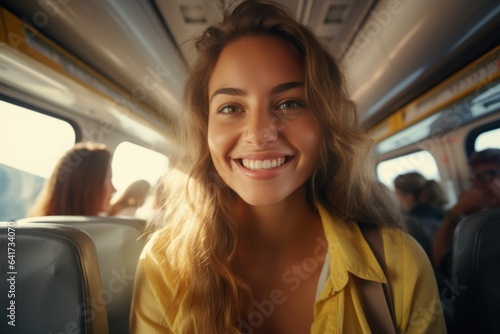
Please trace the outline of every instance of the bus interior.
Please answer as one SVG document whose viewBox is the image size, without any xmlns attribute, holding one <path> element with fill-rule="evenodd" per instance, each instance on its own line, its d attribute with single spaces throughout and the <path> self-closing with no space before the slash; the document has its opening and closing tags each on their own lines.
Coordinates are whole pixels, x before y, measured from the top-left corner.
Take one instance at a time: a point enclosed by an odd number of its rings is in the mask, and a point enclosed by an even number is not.
<svg viewBox="0 0 500 334">
<path fill-rule="evenodd" d="M 103 142 L 113 153 L 113 183 L 119 192 L 136 179 L 145 179 L 153 186 L 169 166 L 183 166 L 189 163 L 190 147 L 185 145 L 185 124 L 188 120 L 183 105 L 183 87 L 196 55 L 193 41 L 210 23 L 220 19 L 225 9 L 234 4 L 232 0 L 102 0 L 81 1 L 60 0 L 3 0 L 0 6 L 0 218 L 2 229 L 15 223 L 18 230 L 34 222 L 26 216 L 59 157 L 78 141 Z M 469 183 L 468 160 L 472 153 L 489 147 L 500 148 L 500 3 L 494 0 L 279 0 L 302 22 L 314 30 L 328 49 L 341 63 L 346 73 L 364 127 L 373 139 L 373 170 L 378 180 L 392 190 L 395 176 L 410 171 L 418 171 L 427 178 L 437 180 L 446 192 L 449 208 Z M 95 332 L 126 333 L 128 316 L 109 317 L 114 310 L 108 310 L 107 324 Z M 8 250 L 1 239 L 1 257 L 2 301 L 8 269 L 3 262 Z M 8 326 L 3 315 L 0 331 L 4 333 L 22 333 Z M 19 292 L 16 303 L 29 303 L 30 294 Z M 47 225 L 62 224 L 63 218 L 46 220 Z M 66 333 L 76 328 L 71 326 L 53 330 Z M 107 270 L 98 253 L 100 272 Z M 85 228 L 81 217 L 73 220 Z M 134 218 L 139 230 L 145 225 Z M 138 259 L 140 248 L 130 258 Z M 92 236 L 103 231 L 86 231 Z M 9 306 L 1 302 L 4 311 Z M 457 329 L 450 325 L 449 333 Z M 498 301 L 495 310 L 500 311 Z"/>
</svg>

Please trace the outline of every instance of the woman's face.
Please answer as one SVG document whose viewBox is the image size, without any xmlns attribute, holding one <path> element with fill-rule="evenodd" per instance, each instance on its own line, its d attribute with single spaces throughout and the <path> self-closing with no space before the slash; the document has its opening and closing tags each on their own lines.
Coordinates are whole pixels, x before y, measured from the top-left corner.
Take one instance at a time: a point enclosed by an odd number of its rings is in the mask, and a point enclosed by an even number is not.
<svg viewBox="0 0 500 334">
<path fill-rule="evenodd" d="M 218 173 L 227 185 L 233 189 L 244 201 L 252 205 L 269 205 L 279 203 L 303 186 L 317 166 L 320 136 L 319 124 L 310 111 L 305 100 L 303 67 L 290 48 L 279 39 L 267 36 L 242 37 L 224 48 L 215 67 L 209 82 L 209 109 L 208 144 L 213 162 Z"/>
<path fill-rule="evenodd" d="M 111 180 L 112 180 L 112 172 L 111 165 L 108 165 L 108 167 L 106 175 L 104 182 L 103 193 L 103 200 L 101 212 L 104 213 L 108 213 L 110 209 L 110 201 L 112 196 L 116 191 L 116 190 Z"/>
</svg>

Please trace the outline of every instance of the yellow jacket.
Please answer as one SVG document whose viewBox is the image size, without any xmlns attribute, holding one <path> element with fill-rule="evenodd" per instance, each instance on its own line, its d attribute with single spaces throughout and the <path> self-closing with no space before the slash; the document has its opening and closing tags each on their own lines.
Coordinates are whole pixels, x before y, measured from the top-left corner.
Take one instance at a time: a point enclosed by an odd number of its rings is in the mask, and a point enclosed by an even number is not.
<svg viewBox="0 0 500 334">
<path fill-rule="evenodd" d="M 355 333 L 371 333 L 362 309 L 359 293 L 352 275 L 368 280 L 386 283 L 386 277 L 356 223 L 345 223 L 333 217 L 319 206 L 320 215 L 328 244 L 330 272 L 323 289 L 316 300 L 314 312 L 314 320 L 311 330 L 312 334 Z M 432 268 L 425 253 L 415 240 L 403 231 L 390 228 L 382 228 L 381 233 L 383 241 L 385 258 L 398 330 L 398 333 L 446 333 L 445 325 L 440 301 Z M 166 333 L 175 333 L 179 323 L 183 321 L 190 321 L 189 315 L 176 314 L 175 307 L 168 310 L 168 302 L 172 297 L 171 284 L 173 275 L 165 264 L 168 260 L 163 252 L 157 250 L 162 248 L 157 238 L 153 237 L 143 251 L 138 266 L 131 312 L 131 333 L 139 334 Z"/>
</svg>

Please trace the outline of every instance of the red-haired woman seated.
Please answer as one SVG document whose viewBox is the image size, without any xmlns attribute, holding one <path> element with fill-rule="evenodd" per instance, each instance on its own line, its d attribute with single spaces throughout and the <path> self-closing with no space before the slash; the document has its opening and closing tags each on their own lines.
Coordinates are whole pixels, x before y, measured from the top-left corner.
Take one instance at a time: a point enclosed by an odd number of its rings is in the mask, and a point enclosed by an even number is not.
<svg viewBox="0 0 500 334">
<path fill-rule="evenodd" d="M 111 181 L 112 176 L 111 165 L 111 154 L 104 144 L 86 142 L 77 144 L 67 152 L 58 162 L 51 176 L 46 182 L 42 191 L 30 212 L 28 216 L 69 215 L 82 215 L 89 216 L 106 215 L 109 211 L 109 203 L 112 195 L 116 190 Z"/>
</svg>

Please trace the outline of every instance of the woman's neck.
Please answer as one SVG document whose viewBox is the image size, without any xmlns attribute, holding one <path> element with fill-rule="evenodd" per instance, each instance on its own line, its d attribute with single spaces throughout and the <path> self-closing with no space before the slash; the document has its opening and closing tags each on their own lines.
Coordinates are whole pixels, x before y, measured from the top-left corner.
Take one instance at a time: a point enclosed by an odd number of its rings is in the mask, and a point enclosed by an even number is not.
<svg viewBox="0 0 500 334">
<path fill-rule="evenodd" d="M 256 207 L 244 206 L 240 218 L 242 224 L 238 246 L 237 265 L 236 269 L 243 279 L 248 283 L 257 299 L 268 294 L 273 289 L 285 289 L 283 278 L 283 274 L 302 265 L 306 259 L 314 259 L 317 270 L 313 273 L 308 274 L 309 279 L 304 278 L 301 284 L 307 296 L 314 296 L 320 272 L 323 265 L 324 257 L 317 258 L 319 248 L 321 254 L 326 252 L 325 246 L 326 242 L 321 220 L 315 207 L 307 202 L 305 191 L 301 194 L 296 192 L 285 201 L 272 206 Z M 294 298 L 300 295 L 293 293 Z M 311 297 L 311 305 L 315 298 Z"/>
<path fill-rule="evenodd" d="M 241 212 L 242 232 L 242 238 L 253 244 L 272 247 L 283 247 L 288 244 L 297 246 L 297 242 L 305 239 L 309 235 L 313 235 L 318 234 L 318 229 L 321 229 L 321 222 L 315 208 L 307 201 L 305 189 L 299 189 L 286 199 L 279 203 L 272 205 L 255 207 L 243 203 Z"/>
</svg>

